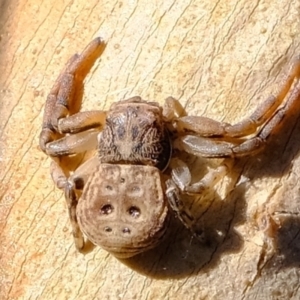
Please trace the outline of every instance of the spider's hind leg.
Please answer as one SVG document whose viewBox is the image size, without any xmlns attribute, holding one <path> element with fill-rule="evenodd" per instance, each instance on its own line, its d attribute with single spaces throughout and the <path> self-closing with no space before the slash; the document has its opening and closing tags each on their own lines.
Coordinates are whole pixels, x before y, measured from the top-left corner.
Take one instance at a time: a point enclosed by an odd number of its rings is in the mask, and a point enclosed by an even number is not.
<svg viewBox="0 0 300 300">
<path fill-rule="evenodd" d="M 167 180 L 166 183 L 167 188 L 166 193 L 167 198 L 171 207 L 176 214 L 178 218 L 184 225 L 187 228 L 191 231 L 196 238 L 202 241 L 203 239 L 203 232 L 199 229 L 197 225 L 197 220 L 193 216 L 189 209 L 181 199 L 180 196 L 181 193 L 197 195 L 200 195 L 205 192 L 214 187 L 217 182 L 222 178 L 223 178 L 227 171 L 227 167 L 225 164 L 221 165 L 215 169 L 211 169 L 202 179 L 194 183 L 191 182 L 191 174 L 189 169 L 187 165 L 182 161 L 178 159 L 173 159 L 170 164 L 172 171 L 171 170 L 172 179 Z"/>
<path fill-rule="evenodd" d="M 79 226 L 77 218 L 76 210 L 79 199 L 83 189 L 88 179 L 92 174 L 99 163 L 99 160 L 97 156 L 91 158 L 84 163 L 66 180 L 64 188 L 65 197 L 68 209 L 70 221 L 71 222 L 72 230 L 74 241 L 76 247 L 79 252 L 84 252 L 89 249 L 86 247 L 89 241 L 90 240 L 85 240 L 82 232 Z"/>
</svg>

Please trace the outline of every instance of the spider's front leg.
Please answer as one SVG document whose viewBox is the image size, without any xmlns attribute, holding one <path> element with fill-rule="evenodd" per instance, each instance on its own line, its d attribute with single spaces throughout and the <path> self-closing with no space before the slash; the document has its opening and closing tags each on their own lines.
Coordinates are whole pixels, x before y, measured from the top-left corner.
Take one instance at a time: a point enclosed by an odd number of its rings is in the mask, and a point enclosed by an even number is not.
<svg viewBox="0 0 300 300">
<path fill-rule="evenodd" d="M 72 56 L 59 76 L 51 90 L 47 98 L 45 106 L 42 129 L 39 141 L 41 149 L 48 155 L 54 159 L 51 166 L 51 174 L 55 183 L 59 188 L 63 189 L 66 183 L 66 174 L 68 174 L 68 166 L 64 166 L 60 157 L 79 153 L 97 148 L 97 136 L 105 121 L 106 112 L 100 111 L 79 112 L 81 102 L 83 87 L 83 81 L 95 61 L 103 51 L 105 47 L 105 43 L 100 38 L 96 38 L 90 43 L 80 55 L 76 54 Z"/>
<path fill-rule="evenodd" d="M 173 144 L 173 148 L 198 156 L 213 158 L 237 157 L 252 154 L 262 149 L 266 143 L 268 138 L 274 133 L 281 123 L 285 116 L 289 114 L 297 105 L 300 95 L 300 57 L 298 57 L 293 65 L 289 74 L 283 83 L 279 92 L 276 96 L 271 96 L 257 108 L 250 117 L 234 125 L 220 122 L 201 116 L 186 116 L 182 107 L 178 101 L 170 97 L 166 101 L 164 109 L 164 117 L 169 127 L 178 134 Z M 179 192 L 178 187 L 182 192 L 189 193 L 200 193 L 208 187 L 213 185 L 225 174 L 226 168 L 223 164 L 215 170 L 210 172 L 200 181 L 192 184 L 189 170 L 185 164 L 177 161 L 172 171 L 172 180 L 167 181 L 167 196 L 171 206 L 178 214 L 179 219 L 189 228 L 193 231 L 195 221 L 191 215 L 184 206 L 179 197 Z"/>
<path fill-rule="evenodd" d="M 100 38 L 96 38 L 87 46 L 81 54 L 76 54 L 72 56 L 59 76 L 51 90 L 47 98 L 44 112 L 43 125 L 40 135 L 40 148 L 48 155 L 53 158 L 51 165 L 51 175 L 53 180 L 57 187 L 64 190 L 74 237 L 75 243 L 78 250 L 82 250 L 84 246 L 84 241 L 83 236 L 77 222 L 76 212 L 76 208 L 80 193 L 83 188 L 86 177 L 90 175 L 94 167 L 98 162 L 98 158 L 96 157 L 88 161 L 81 166 L 69 177 L 71 167 L 63 162 L 62 157 L 81 153 L 88 150 L 92 150 L 97 148 L 97 137 L 105 122 L 106 113 L 102 111 L 95 111 L 79 112 L 81 105 L 84 79 L 95 61 L 104 50 L 105 44 Z"/>
<path fill-rule="evenodd" d="M 95 61 L 103 51 L 105 47 L 105 43 L 100 38 L 96 38 L 90 43 L 80 55 L 76 54 L 72 56 L 59 76 L 51 90 L 47 98 L 44 113 L 42 129 L 39 140 L 41 149 L 47 154 L 54 157 L 82 152 L 81 148 L 86 142 L 89 143 L 89 134 L 84 135 L 80 135 L 80 132 L 93 128 L 98 128 L 102 126 L 105 118 L 105 113 L 101 111 L 82 112 L 78 113 L 80 108 L 83 88 L 83 81 Z M 70 133 L 79 133 L 73 138 L 64 137 Z M 54 142 L 60 139 L 60 143 Z"/>
<path fill-rule="evenodd" d="M 185 151 L 197 156 L 210 157 L 237 157 L 249 155 L 260 151 L 266 143 L 268 138 L 277 130 L 285 117 L 291 113 L 293 109 L 298 108 L 297 104 L 300 96 L 300 57 L 297 57 L 288 75 L 282 84 L 279 92 L 276 96 L 272 95 L 255 110 L 250 117 L 238 123 L 233 125 L 216 121 L 202 116 L 177 116 L 174 112 L 172 121 L 173 121 L 179 134 L 178 138 L 173 145 L 181 150 Z M 172 99 L 174 107 L 178 106 L 175 99 Z M 167 116 L 172 114 L 166 109 Z M 170 103 L 167 107 L 169 109 Z"/>
</svg>

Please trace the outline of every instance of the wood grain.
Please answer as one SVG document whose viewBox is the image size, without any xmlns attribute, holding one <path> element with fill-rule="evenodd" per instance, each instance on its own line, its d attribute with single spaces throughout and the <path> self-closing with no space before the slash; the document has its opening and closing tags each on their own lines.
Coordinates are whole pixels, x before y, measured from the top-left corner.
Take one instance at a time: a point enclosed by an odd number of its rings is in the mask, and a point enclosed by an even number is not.
<svg viewBox="0 0 300 300">
<path fill-rule="evenodd" d="M 300 229 L 299 208 L 300 141 L 299 107 L 296 108 L 262 154 L 234 162 L 233 168 L 220 187 L 220 192 L 212 195 L 211 199 L 192 205 L 195 212 L 201 207 L 199 223 L 206 229 L 206 241 L 202 244 L 192 239 L 189 234 L 175 219 L 167 240 L 156 249 L 127 261 L 120 261 L 98 247 L 85 256 L 76 252 L 71 235 L 66 206 L 61 192 L 53 186 L 49 173 L 50 160 L 38 149 L 38 138 L 46 96 L 67 59 L 77 51 L 81 51 L 93 37 L 101 36 L 107 40 L 107 47 L 101 58 L 95 65 L 86 81 L 83 109 L 107 109 L 113 102 L 136 95 L 162 103 L 170 95 L 180 100 L 190 115 L 201 115 L 228 122 L 235 122 L 250 114 L 269 94 L 276 91 L 292 60 L 300 51 L 300 6 L 298 0 L 266 1 L 231 0 L 225 1 L 171 1 L 82 1 L 0 0 L 0 100 L 1 107 L 0 130 L 0 196 L 0 299 L 299 299 Z M 201 161 L 192 161 L 194 174 L 200 173 Z"/>
</svg>

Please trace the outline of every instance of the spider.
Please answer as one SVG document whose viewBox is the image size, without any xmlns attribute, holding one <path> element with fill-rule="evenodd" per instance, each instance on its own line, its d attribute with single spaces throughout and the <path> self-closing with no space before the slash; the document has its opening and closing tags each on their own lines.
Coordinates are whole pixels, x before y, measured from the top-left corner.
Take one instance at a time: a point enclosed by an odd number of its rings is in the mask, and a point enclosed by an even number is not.
<svg viewBox="0 0 300 300">
<path fill-rule="evenodd" d="M 211 158 L 239 157 L 253 154 L 261 150 L 272 133 L 277 129 L 288 110 L 299 97 L 300 58 L 296 59 L 278 94 L 267 98 L 249 117 L 234 125 L 213 120 L 203 116 L 187 116 L 179 102 L 171 97 L 167 98 L 162 108 L 158 103 L 142 100 L 139 96 L 113 103 L 108 111 L 80 111 L 83 82 L 92 65 L 104 50 L 106 43 L 100 38 L 95 38 L 81 53 L 72 56 L 59 76 L 47 97 L 40 140 L 40 148 L 53 159 L 51 166 L 52 177 L 57 187 L 64 190 L 76 248 L 82 252 L 88 240 L 120 258 L 130 257 L 154 247 L 162 240 L 167 227 L 170 211 L 173 210 L 183 224 L 197 236 L 195 220 L 181 199 L 180 194 L 200 194 L 218 182 L 226 173 L 226 165 L 222 164 L 209 172 L 198 182 L 193 182 L 188 166 L 176 154 L 183 151 L 196 156 Z M 97 150 L 97 154 L 83 163 L 73 173 L 61 158 L 82 153 L 89 150 Z"/>
</svg>

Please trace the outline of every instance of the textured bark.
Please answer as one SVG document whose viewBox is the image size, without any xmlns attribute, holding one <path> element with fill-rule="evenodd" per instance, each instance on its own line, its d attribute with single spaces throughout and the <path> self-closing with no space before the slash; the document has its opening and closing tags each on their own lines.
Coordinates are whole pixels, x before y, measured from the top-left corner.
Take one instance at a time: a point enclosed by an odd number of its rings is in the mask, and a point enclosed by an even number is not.
<svg viewBox="0 0 300 300">
<path fill-rule="evenodd" d="M 174 219 L 168 239 L 154 250 L 126 261 L 120 261 L 99 248 L 86 255 L 77 253 L 74 246 L 62 192 L 54 187 L 49 174 L 50 160 L 39 150 L 38 141 L 46 95 L 68 58 L 77 51 L 81 51 L 92 38 L 99 35 L 108 40 L 106 50 L 86 81 L 84 109 L 107 109 L 112 102 L 136 95 L 162 103 L 167 96 L 178 98 L 190 115 L 202 115 L 233 123 L 250 114 L 258 104 L 277 88 L 294 56 L 300 52 L 300 0 L 266 1 L 229 0 L 223 1 L 108 1 L 1 0 L 0 5 L 0 97 L 1 101 L 0 140 L 1 181 L 0 192 L 0 299 L 299 299 L 300 230 L 299 204 L 300 144 L 299 107 L 295 108 L 282 127 L 273 137 L 263 153 L 234 162 L 232 169 L 219 187 L 218 193 L 193 205 L 193 211 L 201 217 L 199 221 L 205 230 L 205 240 L 203 244 L 192 239 L 188 232 Z M 199 173 L 201 161 L 192 161 L 194 173 Z"/>
</svg>

